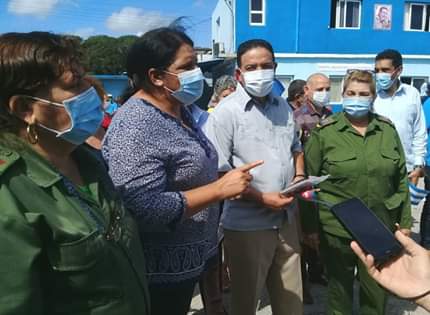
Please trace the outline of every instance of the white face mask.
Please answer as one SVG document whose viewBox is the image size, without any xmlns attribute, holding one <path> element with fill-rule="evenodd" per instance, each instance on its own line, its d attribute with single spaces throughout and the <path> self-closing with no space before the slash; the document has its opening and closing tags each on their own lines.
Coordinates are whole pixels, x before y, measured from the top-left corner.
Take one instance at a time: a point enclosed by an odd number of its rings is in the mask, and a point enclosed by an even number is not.
<svg viewBox="0 0 430 315">
<path fill-rule="evenodd" d="M 243 72 L 243 76 L 245 83 L 245 90 L 250 94 L 256 97 L 264 97 L 268 95 L 271 91 L 273 86 L 274 78 L 274 69 L 266 69 L 264 70 L 256 70 L 247 72 Z"/>
<path fill-rule="evenodd" d="M 330 97 L 330 92 L 328 91 L 315 91 L 313 94 L 313 104 L 319 107 L 323 107 L 329 105 Z"/>
</svg>

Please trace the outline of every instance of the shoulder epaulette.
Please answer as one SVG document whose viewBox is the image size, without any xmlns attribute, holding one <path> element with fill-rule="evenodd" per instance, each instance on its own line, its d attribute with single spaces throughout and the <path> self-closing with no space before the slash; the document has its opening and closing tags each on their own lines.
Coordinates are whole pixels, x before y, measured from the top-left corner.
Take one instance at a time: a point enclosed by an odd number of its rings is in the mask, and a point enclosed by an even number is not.
<svg viewBox="0 0 430 315">
<path fill-rule="evenodd" d="M 384 116 L 377 114 L 375 114 L 376 119 L 383 122 L 387 123 L 394 127 L 395 127 L 393 122 L 388 118 Z"/>
<path fill-rule="evenodd" d="M 334 116 L 330 116 L 322 120 L 319 124 L 319 128 L 323 128 L 336 122 L 336 120 L 332 117 Z"/>
</svg>

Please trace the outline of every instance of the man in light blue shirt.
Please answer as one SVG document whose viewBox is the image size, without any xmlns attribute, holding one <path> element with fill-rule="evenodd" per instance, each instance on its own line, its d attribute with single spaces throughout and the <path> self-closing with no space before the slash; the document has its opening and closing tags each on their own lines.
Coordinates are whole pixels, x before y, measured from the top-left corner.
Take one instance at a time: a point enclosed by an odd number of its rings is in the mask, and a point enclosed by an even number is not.
<svg viewBox="0 0 430 315">
<path fill-rule="evenodd" d="M 406 160 L 406 166 L 409 173 L 409 178 L 412 183 L 416 184 L 418 180 L 423 174 L 423 170 L 425 163 L 427 140 L 427 135 L 425 119 L 418 90 L 412 86 L 400 82 L 399 77 L 402 71 L 402 55 L 396 50 L 387 49 L 376 56 L 375 61 L 375 66 L 377 90 L 377 97 L 374 103 L 374 111 L 379 114 L 388 117 L 394 124 L 398 132 L 405 152 Z"/>
<path fill-rule="evenodd" d="M 420 222 L 420 237 L 421 239 L 420 244 L 427 249 L 430 250 L 430 198 L 427 197 L 423 206 Z M 428 134 L 430 131 L 430 88 L 426 92 L 426 98 L 424 99 L 423 108 L 426 119 L 426 125 Z M 426 174 L 430 176 L 430 139 L 428 139 L 427 147 L 426 168 Z M 426 190 L 430 190 L 430 179 L 427 175 L 424 179 L 425 187 Z"/>
<path fill-rule="evenodd" d="M 252 187 L 238 199 L 225 201 L 222 219 L 225 247 L 229 258 L 228 263 L 231 274 L 231 288 L 232 292 L 231 315 L 246 315 L 255 314 L 256 306 L 265 283 L 269 291 L 273 315 L 303 314 L 300 265 L 300 251 L 294 213 L 292 207 L 293 198 L 283 196 L 280 192 L 294 180 L 302 179 L 304 175 L 303 154 L 294 121 L 292 111 L 283 98 L 271 94 L 276 66 L 272 46 L 264 40 L 251 40 L 241 44 L 238 49 L 237 58 L 238 68 L 235 76 L 239 82 L 236 91 L 223 99 L 210 116 L 205 127 L 206 133 L 215 146 L 219 156 L 219 171 L 222 173 L 254 160 L 264 160 L 264 164 L 250 172 L 253 176 Z"/>
<path fill-rule="evenodd" d="M 203 128 L 203 127 L 207 121 L 209 114 L 208 112 L 201 109 L 198 105 L 193 103 L 193 104 L 188 105 L 188 107 L 187 107 L 193 118 L 198 127 Z"/>
</svg>

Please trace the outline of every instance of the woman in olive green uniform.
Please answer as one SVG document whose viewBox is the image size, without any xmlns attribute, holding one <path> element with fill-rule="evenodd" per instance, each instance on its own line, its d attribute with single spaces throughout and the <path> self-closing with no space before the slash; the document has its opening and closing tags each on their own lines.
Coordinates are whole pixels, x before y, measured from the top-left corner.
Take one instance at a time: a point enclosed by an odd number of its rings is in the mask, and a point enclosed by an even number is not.
<svg viewBox="0 0 430 315">
<path fill-rule="evenodd" d="M 326 119 L 312 134 L 305 147 L 306 164 L 308 175 L 331 175 L 329 179 L 320 185 L 321 190 L 318 194 L 318 199 L 333 204 L 358 196 L 391 230 L 395 230 L 395 223 L 399 223 L 404 233 L 408 233 L 411 226 L 411 215 L 405 159 L 399 137 L 392 123 L 387 119 L 370 112 L 375 95 L 375 89 L 372 73 L 356 70 L 346 74 L 343 91 L 343 111 Z M 312 212 L 312 208 L 306 209 L 304 222 L 307 226 L 305 231 L 314 231 L 306 238 L 315 245 L 319 242 L 316 232 L 320 231 L 319 240 L 328 275 L 328 293 L 327 314 L 352 314 L 352 304 L 354 273 L 357 266 L 360 283 L 360 313 L 365 315 L 384 314 L 386 298 L 386 292 L 370 278 L 361 262 L 360 263 L 350 248 L 351 237 L 326 206 L 320 204 L 318 213 Z"/>
<path fill-rule="evenodd" d="M 149 315 L 148 297 L 143 254 L 134 222 L 124 209 L 116 197 L 112 183 L 102 163 L 86 148 L 80 145 L 97 130 L 102 120 L 101 101 L 94 89 L 84 79 L 77 44 L 69 38 L 48 33 L 35 32 L 31 33 L 8 33 L 0 36 L 0 282 L 0 314 L 12 314 L 53 315 L 58 314 Z"/>
</svg>

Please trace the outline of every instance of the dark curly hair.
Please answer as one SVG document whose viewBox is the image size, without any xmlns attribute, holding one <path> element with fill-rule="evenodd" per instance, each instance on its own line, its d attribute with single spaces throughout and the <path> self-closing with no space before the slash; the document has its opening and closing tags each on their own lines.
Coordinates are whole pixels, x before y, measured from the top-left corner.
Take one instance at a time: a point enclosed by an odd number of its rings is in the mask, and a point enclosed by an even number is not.
<svg viewBox="0 0 430 315">
<path fill-rule="evenodd" d="M 67 70 L 74 72 L 80 67 L 81 52 L 79 48 L 80 44 L 76 38 L 44 32 L 30 32 L 28 33 L 6 33 L 0 36 L 0 133 L 5 131 L 16 133 L 20 122 L 16 117 L 10 114 L 8 104 L 10 97 L 21 94 L 32 95 L 43 88 L 47 88 Z"/>
</svg>

